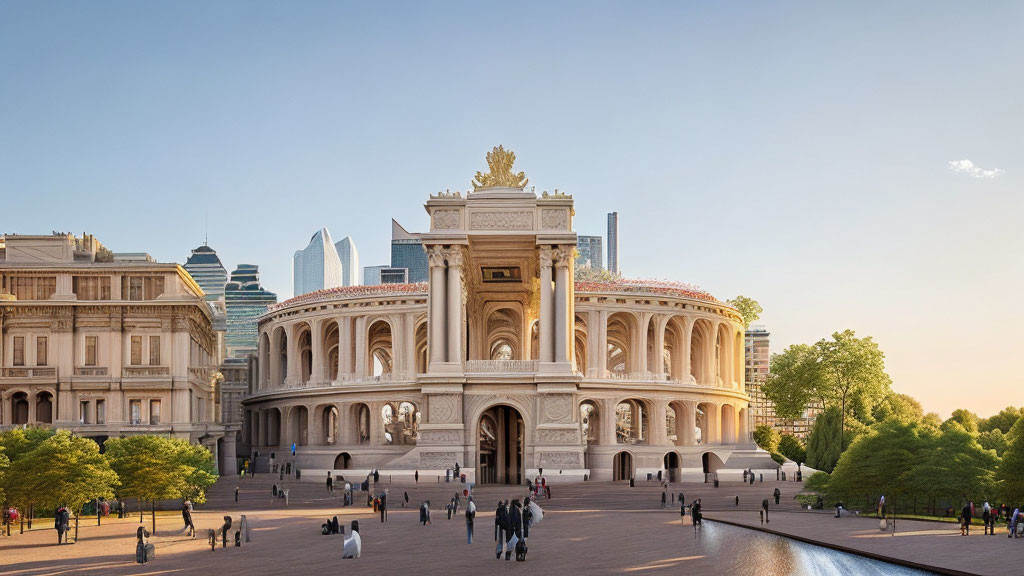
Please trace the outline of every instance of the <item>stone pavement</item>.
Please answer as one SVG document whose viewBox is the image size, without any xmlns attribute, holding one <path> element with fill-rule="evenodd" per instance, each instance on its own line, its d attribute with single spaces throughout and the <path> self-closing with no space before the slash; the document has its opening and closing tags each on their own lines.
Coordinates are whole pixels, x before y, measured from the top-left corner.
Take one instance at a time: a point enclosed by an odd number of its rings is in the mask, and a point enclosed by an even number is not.
<svg viewBox="0 0 1024 576">
<path fill-rule="evenodd" d="M 715 574 L 755 574 L 768 576 L 798 573 L 793 556 L 776 538 L 717 523 L 709 523 L 699 532 L 680 523 L 678 505 L 660 510 L 660 486 L 650 485 L 631 489 L 624 483 L 587 483 L 552 487 L 553 500 L 542 500 L 546 519 L 531 530 L 529 559 L 525 564 L 494 558 L 493 514 L 498 498 L 521 498 L 525 491 L 522 487 L 487 486 L 473 491 L 479 508 L 474 544 L 466 544 L 463 516 L 448 520 L 440 508 L 459 485 L 391 486 L 389 522 L 383 526 L 366 506 L 340 507 L 340 491 L 331 496 L 317 483 L 291 484 L 290 507 L 270 500 L 271 477 L 259 477 L 241 482 L 240 503 L 232 502 L 236 479 L 224 479 L 210 492 L 211 502 L 196 511 L 195 522 L 200 532 L 220 525 L 223 514 L 231 514 L 236 525 L 241 511 L 249 515 L 253 541 L 243 547 L 210 550 L 203 535 L 193 540 L 182 535 L 180 515 L 158 517 L 155 560 L 145 566 L 134 564 L 134 535 L 139 519 L 107 519 L 101 527 L 83 521 L 79 544 L 57 546 L 53 529 L 38 529 L 23 535 L 0 538 L 0 573 L 21 576 L 49 574 L 172 574 L 176 573 L 313 574 L 355 573 L 478 574 L 487 571 L 550 574 L 677 574 L 681 571 Z M 802 534 L 820 534 L 823 539 L 852 547 L 921 560 L 935 558 L 956 566 L 956 556 L 997 559 L 988 572 L 981 561 L 974 563 L 979 573 L 1005 572 L 1007 555 L 1024 541 L 1009 541 L 1004 536 L 963 538 L 947 536 L 955 527 L 938 524 L 939 533 L 881 537 L 868 519 L 834 519 L 827 513 L 800 512 L 792 498 L 799 484 L 767 482 L 756 486 L 723 485 L 719 490 L 703 484 L 673 485 L 673 491 L 684 491 L 687 499 L 703 497 L 707 516 L 756 524 L 758 504 L 778 485 L 784 492 L 780 513 L 773 512 L 771 527 Z M 341 560 L 342 538 L 320 535 L 320 523 L 336 514 L 345 524 L 360 519 L 364 555 L 358 560 Z M 433 500 L 432 525 L 420 527 L 416 507 L 424 497 Z M 399 508 L 401 492 L 410 491 L 410 509 Z"/>
</svg>

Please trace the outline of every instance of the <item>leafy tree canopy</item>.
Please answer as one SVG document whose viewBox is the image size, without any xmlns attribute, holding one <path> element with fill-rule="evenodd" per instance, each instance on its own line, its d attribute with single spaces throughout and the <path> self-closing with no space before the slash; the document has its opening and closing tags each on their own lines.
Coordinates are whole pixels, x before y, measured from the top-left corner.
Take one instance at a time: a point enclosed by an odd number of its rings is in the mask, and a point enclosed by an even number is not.
<svg viewBox="0 0 1024 576">
<path fill-rule="evenodd" d="M 12 463 L 9 471 L 8 494 L 11 501 L 22 504 L 32 503 L 45 507 L 66 505 L 77 511 L 85 503 L 96 498 L 111 498 L 118 483 L 118 477 L 111 469 L 107 461 L 99 452 L 99 446 L 92 439 L 77 437 L 64 429 L 50 436 L 29 452 L 23 453 Z"/>
<path fill-rule="evenodd" d="M 904 423 L 897 420 L 890 420 L 859 436 L 841 456 L 830 478 L 828 486 L 830 494 L 847 499 L 868 495 L 875 499 L 884 494 L 893 494 L 903 486 L 915 461 L 915 456 L 924 444 L 916 423 Z"/>
<path fill-rule="evenodd" d="M 770 453 L 774 453 L 778 451 L 779 443 L 781 437 L 779 432 L 774 428 L 764 425 L 759 425 L 754 429 L 753 437 L 757 445 L 764 450 Z"/>
<path fill-rule="evenodd" d="M 880 422 L 893 419 L 905 422 L 917 422 L 922 420 L 924 416 L 923 408 L 919 402 L 911 396 L 904 394 L 891 392 L 884 397 L 874 408 L 873 414 L 874 420 Z"/>
<path fill-rule="evenodd" d="M 979 444 L 986 450 L 994 450 L 998 457 L 1002 457 L 1009 445 L 1006 435 L 1000 429 L 996 428 L 979 434 L 978 439 Z"/>
<path fill-rule="evenodd" d="M 745 328 L 749 328 L 750 324 L 760 318 L 763 309 L 756 300 L 738 294 L 734 299 L 727 300 L 727 303 L 737 309 L 743 318 L 744 322 Z"/>
<path fill-rule="evenodd" d="M 187 440 L 146 435 L 107 439 L 105 444 L 107 456 L 113 468 L 122 479 L 122 488 L 118 491 L 121 497 L 135 497 L 147 500 L 193 498 L 198 502 L 203 502 L 205 489 L 216 481 L 212 455 L 205 447 L 191 444 Z"/>
<path fill-rule="evenodd" d="M 805 463 L 806 459 L 806 452 L 804 446 L 799 439 L 790 434 L 782 434 L 777 451 L 788 459 L 801 464 Z"/>
<path fill-rule="evenodd" d="M 51 428 L 35 427 L 19 428 L 21 427 L 8 430 L 0 433 L 0 445 L 4 445 L 6 454 L 11 461 L 15 461 L 35 449 L 47 439 L 55 434 L 55 430 Z"/>
<path fill-rule="evenodd" d="M 978 423 L 980 432 L 987 432 L 993 430 L 1000 430 L 1004 435 L 1008 434 L 1010 430 L 1020 417 L 1024 416 L 1024 407 L 1020 408 L 1010 406 L 1003 409 L 997 414 L 985 419 L 981 419 Z"/>
<path fill-rule="evenodd" d="M 973 434 L 977 434 L 979 430 L 979 417 L 974 413 L 964 409 L 958 409 L 953 411 L 951 417 L 948 421 L 952 421 L 958 423 L 966 431 Z"/>
<path fill-rule="evenodd" d="M 996 479 L 998 483 L 999 493 L 1004 500 L 1012 505 L 1017 505 L 1024 502 L 1024 415 L 1011 427 L 1007 435 L 1008 445 L 996 473 Z"/>
</svg>

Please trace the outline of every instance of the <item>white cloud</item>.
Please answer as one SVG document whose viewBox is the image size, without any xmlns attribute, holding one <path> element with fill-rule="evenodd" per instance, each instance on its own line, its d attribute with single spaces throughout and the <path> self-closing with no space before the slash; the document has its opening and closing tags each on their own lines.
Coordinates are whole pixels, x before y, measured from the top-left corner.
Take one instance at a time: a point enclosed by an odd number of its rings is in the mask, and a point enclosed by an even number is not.
<svg viewBox="0 0 1024 576">
<path fill-rule="evenodd" d="M 977 166 L 970 160 L 966 159 L 948 162 L 949 169 L 955 172 L 963 173 L 975 178 L 990 179 L 994 179 L 1006 172 L 1000 168 L 987 169 L 983 169 Z"/>
</svg>

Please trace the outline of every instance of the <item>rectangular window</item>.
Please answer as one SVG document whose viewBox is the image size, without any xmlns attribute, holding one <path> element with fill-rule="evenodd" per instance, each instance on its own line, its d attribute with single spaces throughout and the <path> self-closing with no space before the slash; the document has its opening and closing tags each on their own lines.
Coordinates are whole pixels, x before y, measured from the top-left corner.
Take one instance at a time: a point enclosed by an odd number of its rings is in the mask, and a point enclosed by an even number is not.
<svg viewBox="0 0 1024 576">
<path fill-rule="evenodd" d="M 160 424 L 160 400 L 150 400 L 150 424 L 155 425 Z"/>
<path fill-rule="evenodd" d="M 74 276 L 72 280 L 73 290 L 78 300 L 111 300 L 111 280 L 109 276 Z"/>
<path fill-rule="evenodd" d="M 38 366 L 47 366 L 47 337 L 37 337 L 36 364 Z"/>
<path fill-rule="evenodd" d="M 50 298 L 55 293 L 56 280 L 55 276 L 26 276 L 22 277 L 12 277 L 10 283 L 11 293 L 19 300 L 42 300 Z"/>
<path fill-rule="evenodd" d="M 89 407 L 90 401 L 84 400 L 80 402 L 80 424 L 90 424 L 89 413 Z"/>
<path fill-rule="evenodd" d="M 140 277 L 127 277 L 129 301 L 130 300 L 136 301 L 139 300 L 143 300 L 143 279 Z"/>
<path fill-rule="evenodd" d="M 141 411 L 142 405 L 141 400 L 130 400 L 130 417 L 132 425 L 137 425 L 141 424 Z"/>
<path fill-rule="evenodd" d="M 13 337 L 13 366 L 25 366 L 24 351 L 24 337 Z"/>
<path fill-rule="evenodd" d="M 142 336 L 131 336 L 130 355 L 130 364 L 134 366 L 141 365 L 142 363 Z"/>
<path fill-rule="evenodd" d="M 96 400 L 96 424 L 105 424 L 105 400 Z"/>
<path fill-rule="evenodd" d="M 97 336 L 86 336 L 85 339 L 86 344 L 85 347 L 85 366 L 97 366 Z"/>
<path fill-rule="evenodd" d="M 150 336 L 149 341 L 149 365 L 160 366 L 160 336 Z"/>
</svg>

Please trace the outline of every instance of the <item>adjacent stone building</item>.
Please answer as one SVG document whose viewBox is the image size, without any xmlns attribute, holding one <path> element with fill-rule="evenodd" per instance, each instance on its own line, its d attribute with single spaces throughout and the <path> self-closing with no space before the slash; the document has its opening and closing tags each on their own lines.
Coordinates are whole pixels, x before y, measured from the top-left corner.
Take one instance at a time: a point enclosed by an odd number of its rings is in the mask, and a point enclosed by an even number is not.
<svg viewBox="0 0 1024 576">
<path fill-rule="evenodd" d="M 0 253 L 0 427 L 49 424 L 101 442 L 111 436 L 148 433 L 175 436 L 205 445 L 234 471 L 234 437 L 224 443 L 225 430 L 216 413 L 218 386 L 218 337 L 212 327 L 212 311 L 198 285 L 180 265 L 153 262 L 151 257 L 120 259 L 89 235 L 56 234 L 45 236 L 7 235 Z"/>
</svg>

